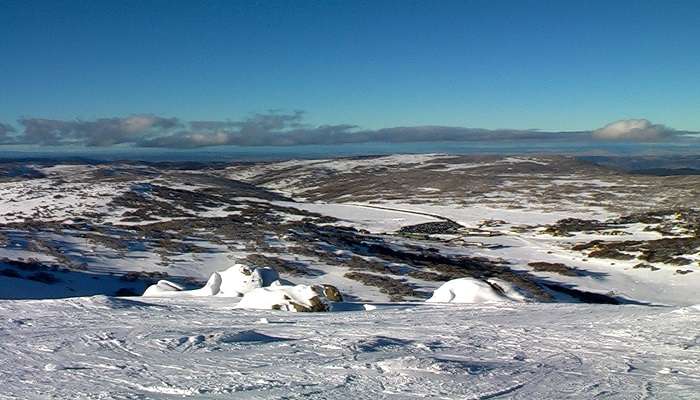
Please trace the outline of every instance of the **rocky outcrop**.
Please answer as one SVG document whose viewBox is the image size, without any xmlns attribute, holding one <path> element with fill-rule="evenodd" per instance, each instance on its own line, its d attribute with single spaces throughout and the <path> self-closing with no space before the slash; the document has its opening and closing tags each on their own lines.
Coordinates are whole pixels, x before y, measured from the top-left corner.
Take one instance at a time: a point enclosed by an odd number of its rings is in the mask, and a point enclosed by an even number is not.
<svg viewBox="0 0 700 400">
<path fill-rule="evenodd" d="M 236 308 L 278 310 L 296 312 L 318 312 L 331 311 L 332 308 L 330 299 L 325 295 L 326 289 L 320 285 L 314 285 L 310 286 L 304 285 L 274 285 L 269 287 L 258 288 L 247 293 L 236 306 Z"/>
<path fill-rule="evenodd" d="M 204 287 L 192 290 L 187 290 L 179 284 L 165 280 L 161 280 L 147 288 L 143 295 L 145 297 L 164 297 L 177 298 L 200 297 L 238 297 L 242 299 L 235 307 L 240 308 L 280 310 L 298 312 L 322 312 L 331 310 L 331 302 L 343 302 L 343 297 L 339 290 L 333 285 L 304 285 L 282 284 L 276 271 L 271 268 L 255 268 L 240 264 L 236 264 L 226 270 L 213 273 Z"/>
</svg>

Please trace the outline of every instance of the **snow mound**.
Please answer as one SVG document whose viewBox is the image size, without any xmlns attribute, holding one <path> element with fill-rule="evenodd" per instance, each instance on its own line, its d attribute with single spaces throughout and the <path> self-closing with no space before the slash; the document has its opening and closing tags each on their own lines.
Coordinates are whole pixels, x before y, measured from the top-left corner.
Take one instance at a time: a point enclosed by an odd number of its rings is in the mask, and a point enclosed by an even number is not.
<svg viewBox="0 0 700 400">
<path fill-rule="evenodd" d="M 242 264 L 236 264 L 224 271 L 213 273 L 204 287 L 193 290 L 186 290 L 181 285 L 165 280 L 161 280 L 147 288 L 143 295 L 145 297 L 173 297 L 177 298 L 198 297 L 242 297 L 236 308 L 261 309 L 281 310 L 299 312 L 309 312 L 330 311 L 332 301 L 342 302 L 342 295 L 336 287 L 331 285 L 312 285 L 314 286 L 284 284 L 280 281 L 278 273 L 273 268 L 251 268 Z"/>
<path fill-rule="evenodd" d="M 211 296 L 234 297 L 241 297 L 246 293 L 254 289 L 269 286 L 278 280 L 279 276 L 275 270 L 270 268 L 251 268 L 242 264 L 237 264 L 221 272 L 214 272 L 204 287 L 193 290 L 186 290 L 179 284 L 165 280 L 161 280 L 147 288 L 143 295 L 145 297 L 207 297 Z"/>
<path fill-rule="evenodd" d="M 245 294 L 241 300 L 236 306 L 237 308 L 252 309 L 282 310 L 296 312 L 310 312 L 331 311 L 331 304 L 324 292 L 324 287 L 319 285 L 308 286 L 306 285 L 275 285 L 268 287 L 264 287 L 255 289 Z"/>
<path fill-rule="evenodd" d="M 181 286 L 175 283 L 165 280 L 160 280 L 154 285 L 149 286 L 143 294 L 142 297 L 200 297 L 213 296 L 219 293 L 222 282 L 222 276 L 215 271 L 210 277 L 205 286 L 199 289 L 191 290 L 186 290 Z"/>
<path fill-rule="evenodd" d="M 490 278 L 486 280 L 492 287 L 498 291 L 502 292 L 508 299 L 521 302 L 527 302 L 532 300 L 531 296 L 527 292 L 520 288 L 514 285 L 510 282 L 497 278 Z"/>
<path fill-rule="evenodd" d="M 518 301 L 526 301 L 526 296 L 514 286 L 507 282 L 493 278 L 487 281 L 484 281 L 472 278 L 459 278 L 447 282 L 433 292 L 433 296 L 425 302 L 434 303 L 484 303 Z"/>
<path fill-rule="evenodd" d="M 271 284 L 279 279 L 279 275 L 274 269 L 268 268 L 254 268 L 241 264 L 235 264 L 235 265 L 220 273 L 222 280 L 219 291 L 216 295 L 230 297 L 240 297 L 254 289 L 270 286 Z"/>
</svg>

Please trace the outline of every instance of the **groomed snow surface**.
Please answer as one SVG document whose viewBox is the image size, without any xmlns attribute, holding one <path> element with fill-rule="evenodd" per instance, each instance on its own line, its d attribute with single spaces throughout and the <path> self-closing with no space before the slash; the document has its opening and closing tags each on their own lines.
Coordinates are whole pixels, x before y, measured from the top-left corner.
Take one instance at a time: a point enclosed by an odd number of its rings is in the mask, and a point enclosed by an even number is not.
<svg viewBox="0 0 700 400">
<path fill-rule="evenodd" d="M 237 309 L 233 298 L 118 299 L 99 296 L 58 300 L 0 301 L 0 360 L 1 399 L 174 399 L 187 398 L 226 399 L 308 398 L 313 399 L 485 399 L 496 398 L 521 399 L 700 399 L 700 307 L 681 308 L 571 304 L 499 303 L 460 305 L 406 304 L 377 306 L 375 310 L 322 313 L 301 313 Z"/>
<path fill-rule="evenodd" d="M 678 308 L 568 304 L 530 304 L 526 294 L 505 280 L 462 278 L 443 283 L 425 303 L 381 304 L 333 303 L 326 297 L 323 285 L 296 285 L 280 279 L 274 270 L 236 264 L 226 270 L 213 273 L 205 286 L 190 291 L 175 283 L 163 280 L 148 288 L 141 298 L 88 297 L 58 300 L 0 302 L 2 342 L 0 357 L 14 361 L 0 365 L 0 375 L 5 383 L 1 398 L 55 398 L 166 399 L 188 397 L 213 398 L 411 399 L 416 398 L 466 399 L 510 398 L 519 399 L 600 398 L 631 399 L 647 398 L 696 399 L 700 388 L 700 338 L 696 329 L 700 320 L 700 306 Z M 286 311 L 334 311 L 318 313 L 291 313 Z"/>
</svg>

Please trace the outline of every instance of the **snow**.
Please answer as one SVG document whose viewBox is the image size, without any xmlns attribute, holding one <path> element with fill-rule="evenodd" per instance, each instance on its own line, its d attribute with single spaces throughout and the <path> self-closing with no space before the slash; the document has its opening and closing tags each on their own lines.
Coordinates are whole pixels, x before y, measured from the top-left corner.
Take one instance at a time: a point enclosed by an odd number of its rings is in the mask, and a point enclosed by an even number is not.
<svg viewBox="0 0 700 400">
<path fill-rule="evenodd" d="M 337 225 L 348 225 L 374 233 L 394 232 L 405 226 L 429 222 L 441 221 L 440 219 L 424 215 L 419 215 L 414 213 L 395 210 L 379 209 L 370 205 L 358 204 L 307 203 L 301 202 L 273 201 L 272 204 L 280 206 L 289 207 L 334 217 L 343 220 Z"/>
<path fill-rule="evenodd" d="M 87 212 L 103 212 L 111 200 L 128 189 L 128 185 L 102 182 L 66 182 L 56 188 L 56 182 L 49 179 L 34 179 L 17 182 L 0 182 L 0 223 L 20 222 L 26 219 L 50 220 L 61 221 L 83 216 Z"/>
<path fill-rule="evenodd" d="M 513 156 L 509 157 L 506 157 L 499 162 L 509 164 L 520 163 L 530 163 L 540 165 L 545 165 L 543 166 L 549 165 L 549 162 L 541 160 L 536 158 L 519 156 L 518 157 Z"/>
<path fill-rule="evenodd" d="M 4 299 L 46 299 L 85 296 L 108 293 L 113 294 L 122 289 L 128 289 L 137 294 L 145 288 L 140 282 L 128 282 L 110 274 L 99 273 L 86 271 L 70 271 L 63 269 L 58 269 L 54 271 L 38 271 L 53 279 L 49 281 L 32 279 L 38 272 L 30 271 L 25 271 L 6 264 L 0 260 L 0 268 L 3 272 L 14 271 L 18 277 L 11 277 L 0 275 L 0 296 Z"/>
<path fill-rule="evenodd" d="M 276 191 L 285 195 L 301 199 L 300 195 L 317 187 L 307 184 L 314 181 L 313 176 L 325 176 L 330 173 L 345 174 L 369 170 L 379 170 L 387 168 L 395 169 L 406 169 L 413 168 L 442 159 L 454 157 L 444 154 L 395 154 L 387 156 L 308 160 L 292 160 L 274 163 L 262 163 L 235 165 L 226 169 L 224 175 L 228 178 L 254 183 L 258 180 L 264 181 L 262 186 Z M 267 180 L 266 175 L 276 175 L 274 182 Z"/>
<path fill-rule="evenodd" d="M 43 242 L 80 263 L 90 264 L 88 272 L 55 267 L 45 270 L 56 279 L 52 284 L 32 276 L 35 272 L 0 263 L 5 275 L 0 277 L 3 298 L 54 298 L 144 290 L 144 282 L 119 279 L 125 271 L 167 272 L 176 280 L 183 277 L 210 278 L 205 286 L 193 290 L 163 279 L 136 298 L 84 297 L 55 300 L 0 300 L 0 380 L 4 384 L 0 399 L 51 398 L 167 399 L 189 397 L 214 398 L 509 398 L 532 399 L 589 398 L 648 398 L 697 399 L 700 386 L 700 296 L 700 271 L 684 275 L 674 272 L 680 267 L 656 263 L 657 271 L 632 268 L 639 260 L 588 259 L 585 252 L 571 251 L 571 245 L 596 240 L 650 240 L 662 237 L 641 223 L 619 227 L 622 237 L 582 232 L 563 238 L 516 227 L 551 223 L 563 218 L 605 219 L 615 215 L 579 201 L 626 182 L 617 178 L 591 179 L 582 175 L 542 175 L 544 186 L 583 186 L 585 190 L 550 207 L 505 189 L 519 176 L 513 172 L 500 188 L 477 198 L 443 195 L 444 188 L 433 182 L 418 182 L 414 197 L 358 203 L 273 202 L 255 198 L 236 198 L 247 201 L 296 208 L 342 219 L 340 223 L 379 234 L 395 232 L 404 226 L 449 219 L 473 229 L 486 219 L 506 221 L 486 229 L 501 236 L 488 237 L 477 232 L 430 236 L 425 242 L 384 235 L 383 240 L 428 245 L 444 253 L 506 260 L 511 268 L 564 286 L 651 303 L 654 307 L 532 303 L 529 293 L 502 279 L 459 279 L 444 283 L 391 274 L 423 291 L 436 290 L 427 303 L 388 303 L 387 293 L 345 277 L 347 266 L 326 264 L 317 257 L 284 253 L 292 243 L 284 234 L 268 234 L 264 242 L 276 251 L 257 253 L 298 263 L 320 273 L 293 277 L 296 285 L 283 280 L 272 270 L 234 263 L 252 252 L 244 241 L 211 242 L 200 238 L 182 238 L 182 242 L 199 245 L 203 252 L 159 256 L 138 245 L 119 252 L 84 238 L 65 226 L 54 232 L 41 232 Z M 40 179 L 0 183 L 0 222 L 9 223 L 31 219 L 79 223 L 86 216 L 97 222 L 120 222 L 119 209 L 110 209 L 109 202 L 135 183 L 105 180 L 85 183 L 98 166 L 55 166 L 41 171 L 60 180 Z M 339 160 L 316 160 L 234 167 L 226 171 L 252 182 L 267 173 L 295 168 L 327 174 L 390 171 L 430 166 L 456 172 L 489 165 L 517 163 L 548 164 L 536 158 L 511 157 L 488 163 L 440 163 L 446 155 L 418 155 Z M 32 250 L 27 232 L 8 230 L 0 256 L 15 260 L 37 259 L 48 264 L 61 265 L 61 258 Z M 302 172 L 267 185 L 300 193 L 314 188 L 314 176 Z M 574 276 L 532 270 L 529 261 L 561 263 L 582 273 Z M 197 211 L 200 217 L 222 217 L 241 213 L 224 204 Z M 348 299 L 363 299 L 363 303 L 328 301 L 323 284 L 337 285 Z M 278 212 L 281 221 L 299 220 L 305 216 Z M 695 264 L 700 258 L 699 253 L 683 255 Z M 196 186 L 172 183 L 171 187 L 189 190 Z M 281 311 L 335 311 L 310 314 Z M 335 201 L 354 201 L 350 194 Z M 307 179 L 298 189 L 299 177 Z"/>
<path fill-rule="evenodd" d="M 247 181 L 251 181 L 260 176 L 268 173 L 287 170 L 289 169 L 304 170 L 321 169 L 339 172 L 350 172 L 356 168 L 381 167 L 395 167 L 400 166 L 413 167 L 433 161 L 452 157 L 445 154 L 432 153 L 434 154 L 398 154 L 376 157 L 347 158 L 331 159 L 303 160 L 292 160 L 274 163 L 245 164 L 227 168 L 227 176 L 232 179 L 237 179 Z M 287 185 L 293 184 L 290 180 Z"/>
<path fill-rule="evenodd" d="M 296 312 L 301 311 L 331 311 L 331 305 L 323 285 L 302 285 L 284 284 L 279 280 L 279 276 L 275 270 L 270 268 L 252 268 L 242 264 L 236 264 L 224 271 L 212 273 L 204 287 L 197 289 L 187 290 L 182 286 L 166 280 L 161 280 L 147 288 L 141 297 L 148 298 L 175 298 L 216 297 L 242 298 L 237 302 L 236 307 L 241 308 L 279 310 Z"/>
<path fill-rule="evenodd" d="M 564 218 L 574 218 L 603 220 L 618 216 L 602 209 L 588 208 L 575 212 L 565 211 L 546 211 L 538 209 L 508 209 L 479 205 L 473 206 L 418 204 L 384 201 L 380 203 L 357 203 L 347 204 L 275 202 L 277 204 L 309 211 L 342 219 L 341 223 L 374 233 L 392 233 L 404 226 L 427 222 L 441 221 L 438 217 L 451 219 L 467 227 L 475 227 L 485 220 L 503 220 L 505 224 L 489 229 L 503 236 L 466 238 L 479 246 L 470 246 L 466 251 L 468 255 L 508 260 L 514 269 L 526 271 L 545 278 L 584 290 L 604 294 L 612 292 L 618 296 L 651 304 L 680 305 L 696 304 L 699 300 L 700 272 L 683 275 L 675 273 L 678 267 L 666 266 L 657 271 L 633 268 L 640 260 L 613 260 L 588 258 L 580 252 L 569 250 L 574 244 L 596 240 L 649 240 L 661 238 L 660 233 L 643 230 L 649 225 L 638 223 L 619 228 L 629 235 L 615 236 L 596 234 L 578 233 L 571 237 L 558 237 L 537 233 L 515 233 L 512 229 L 517 226 L 550 224 Z M 567 276 L 546 272 L 533 272 L 526 264 L 534 261 L 561 263 L 588 272 L 582 276 Z M 361 288 L 338 279 L 334 284 L 352 292 Z M 380 301 L 380 296 L 362 290 L 362 299 Z M 446 246 L 442 251 L 451 252 L 466 252 Z M 692 260 L 697 260 L 700 256 L 695 254 L 683 255 Z M 331 266 L 322 266 L 332 275 L 336 272 Z"/>
<path fill-rule="evenodd" d="M 326 160 L 322 162 L 314 164 L 314 167 L 320 167 L 337 171 L 345 172 L 350 171 L 358 167 L 362 168 L 386 166 L 396 167 L 397 166 L 409 166 L 413 168 L 426 163 L 444 158 L 449 158 L 450 156 L 443 154 L 431 153 L 433 154 L 397 154 L 379 157 L 340 159 Z"/>
<path fill-rule="evenodd" d="M 147 288 L 142 297 L 200 297 L 213 296 L 219 293 L 222 280 L 221 274 L 215 272 L 211 276 L 205 286 L 201 288 L 192 290 L 186 290 L 181 286 L 175 283 L 165 280 L 160 280 L 154 285 Z"/>
<path fill-rule="evenodd" d="M 374 303 L 375 310 L 309 314 L 239 309 L 227 298 L 153 299 L 131 299 L 100 297 L 34 301 L 0 301 L 1 362 L 2 399 L 52 398 L 57 399 L 142 399 L 211 398 L 408 399 L 421 398 L 466 399 L 504 398 L 523 399 L 601 398 L 630 399 L 697 399 L 700 382 L 700 311 L 683 308 L 570 304 L 498 303 L 460 305 L 404 304 L 391 307 Z"/>
<path fill-rule="evenodd" d="M 412 204 L 395 201 L 382 201 L 381 206 L 410 213 L 415 212 L 432 214 L 451 219 L 465 226 L 477 226 L 481 221 L 490 219 L 507 221 L 511 225 L 527 225 L 550 224 L 565 218 L 597 219 L 602 220 L 612 216 L 612 214 L 601 209 L 589 208 L 577 212 L 563 211 L 547 211 L 535 208 L 529 209 L 524 208 L 512 209 L 500 207 L 491 207 L 487 205 L 473 205 L 465 206 L 457 204 L 440 205 L 426 204 Z"/>
<path fill-rule="evenodd" d="M 589 209 L 577 212 L 561 211 L 546 211 L 539 209 L 509 209 L 484 205 L 473 205 L 467 206 L 455 204 L 445 205 L 421 204 L 413 204 L 395 201 L 386 201 L 371 203 L 320 203 L 273 201 L 274 205 L 294 208 L 337 218 L 341 220 L 340 225 L 348 225 L 375 233 L 389 233 L 394 232 L 405 226 L 451 219 L 465 226 L 475 227 L 485 220 L 505 220 L 508 226 L 517 225 L 527 225 L 550 224 L 565 218 L 597 219 L 603 220 L 614 215 L 601 209 Z"/>
<path fill-rule="evenodd" d="M 486 280 L 486 281 L 493 286 L 497 287 L 501 292 L 502 290 L 504 296 L 510 300 L 522 302 L 531 301 L 530 296 L 522 289 L 516 286 L 509 282 L 499 278 L 490 278 Z"/>
<path fill-rule="evenodd" d="M 191 290 L 186 290 L 179 284 L 165 280 L 161 280 L 147 288 L 143 295 L 145 297 L 205 297 L 209 296 L 232 297 L 240 297 L 255 289 L 269 286 L 278 281 L 279 276 L 275 270 L 270 268 L 254 268 L 241 264 L 236 264 L 225 270 L 220 272 L 213 272 L 207 282 L 202 288 Z"/>
<path fill-rule="evenodd" d="M 290 311 L 294 312 L 301 311 L 330 311 L 331 307 L 330 303 L 323 293 L 323 288 L 317 285 L 313 286 L 301 285 L 274 285 L 267 287 L 263 287 L 252 290 L 246 293 L 236 307 L 246 309 L 277 310 Z"/>
<path fill-rule="evenodd" d="M 506 285 L 507 291 L 500 287 L 507 283 L 501 280 L 495 281 L 493 283 L 472 278 L 459 278 L 447 282 L 440 286 L 426 302 L 431 303 L 486 303 L 516 301 L 523 301 L 525 298 L 520 292 L 511 285 Z"/>
<path fill-rule="evenodd" d="M 580 252 L 570 250 L 572 245 L 596 239 L 615 240 L 640 240 L 657 238 L 657 233 L 641 232 L 637 235 L 638 226 L 632 225 L 627 231 L 632 234 L 628 236 L 608 236 L 579 234 L 572 237 L 555 237 L 537 234 L 508 234 L 496 237 L 479 237 L 479 241 L 484 244 L 499 244 L 499 247 L 479 247 L 471 249 L 472 255 L 507 259 L 511 263 L 512 269 L 524 271 L 555 281 L 576 287 L 582 290 L 605 294 L 611 292 L 622 297 L 652 304 L 677 305 L 688 305 L 697 304 L 700 299 L 700 271 L 684 275 L 676 274 L 677 266 L 667 266 L 659 264 L 660 270 L 637 269 L 633 268 L 640 260 L 617 260 L 589 258 Z M 567 276 L 553 273 L 533 271 L 527 264 L 534 261 L 561 263 L 583 271 L 582 276 Z"/>
<path fill-rule="evenodd" d="M 548 165 L 549 163 L 535 158 L 523 157 L 506 157 L 502 159 L 489 162 L 485 161 L 478 162 L 458 163 L 451 163 L 442 168 L 436 170 L 436 171 L 449 172 L 459 172 L 461 171 L 492 166 L 524 163 L 528 163 L 540 165 Z"/>
<path fill-rule="evenodd" d="M 604 181 L 600 179 L 590 179 L 586 180 L 574 179 L 555 179 L 550 182 L 556 185 L 565 185 L 588 186 L 595 186 L 605 188 L 609 188 L 619 186 L 619 184 L 611 182 Z"/>
<path fill-rule="evenodd" d="M 241 264 L 236 264 L 224 271 L 220 272 L 222 280 L 220 290 L 217 294 L 218 296 L 239 297 L 255 289 L 270 285 L 280 278 L 273 269 L 265 268 L 254 268 Z"/>
</svg>

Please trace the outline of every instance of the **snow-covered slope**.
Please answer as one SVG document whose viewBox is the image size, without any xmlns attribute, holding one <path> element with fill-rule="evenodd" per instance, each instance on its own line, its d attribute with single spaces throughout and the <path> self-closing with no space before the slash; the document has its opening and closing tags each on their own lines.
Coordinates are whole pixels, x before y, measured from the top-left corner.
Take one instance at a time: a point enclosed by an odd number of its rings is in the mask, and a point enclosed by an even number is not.
<svg viewBox="0 0 700 400">
<path fill-rule="evenodd" d="M 210 398 L 412 399 L 419 398 L 468 399 L 510 398 L 517 399 L 700 399 L 700 290 L 700 221 L 698 177 L 668 178 L 631 175 L 564 157 L 457 157 L 444 155 L 396 156 L 232 165 L 142 165 L 135 163 L 21 165 L 26 176 L 0 176 L 0 351 L 0 399 L 141 399 Z M 257 278 L 231 267 L 238 263 L 275 274 Z M 336 287 L 348 303 L 332 303 L 329 285 Z M 91 295 L 138 295 L 155 282 L 147 297 L 120 298 Z M 334 312 L 293 313 L 249 308 Z M 436 303 L 423 303 L 433 292 Z"/>
<path fill-rule="evenodd" d="M 700 399 L 700 307 L 679 308 L 561 304 L 417 305 L 379 306 L 376 310 L 305 314 L 235 309 L 234 299 L 122 299 L 99 297 L 36 301 L 0 301 L 0 362 L 1 399 L 178 399 L 183 398 L 234 399 L 300 398 L 317 399 L 411 399 L 420 398 L 465 399 L 507 398 L 512 399 Z"/>
<path fill-rule="evenodd" d="M 74 164 L 35 163 L 18 166 L 33 173 L 20 176 L 0 176 L 0 299 L 137 294 L 157 280 L 167 279 L 189 288 L 201 287 L 210 274 L 239 262 L 277 269 L 282 278 L 306 285 L 329 283 L 356 301 L 422 300 L 445 281 L 463 277 L 488 278 L 499 277 L 521 285 L 521 278 L 545 290 L 554 289 L 553 299 L 541 292 L 538 300 L 577 301 L 560 293 L 567 288 L 645 303 L 675 305 L 700 303 L 700 213 L 697 209 L 699 177 L 655 177 L 625 174 L 568 157 L 463 157 L 435 154 L 238 164 L 195 165 L 122 163 Z M 623 223 L 608 222 L 641 209 L 651 212 Z M 578 219 L 583 228 L 570 231 L 556 221 Z M 642 243 L 614 250 L 615 243 L 626 241 Z M 295 194 L 297 202 L 279 193 Z M 470 257 L 470 269 L 460 263 Z"/>
</svg>

